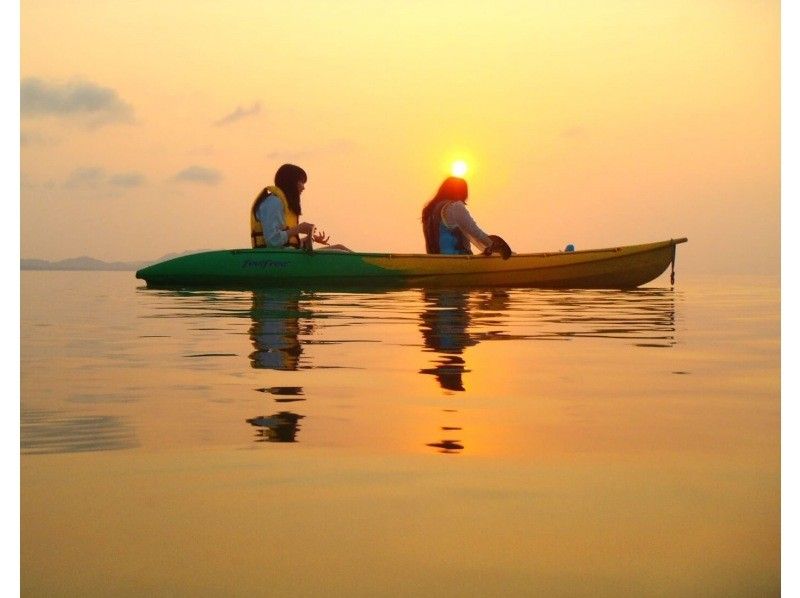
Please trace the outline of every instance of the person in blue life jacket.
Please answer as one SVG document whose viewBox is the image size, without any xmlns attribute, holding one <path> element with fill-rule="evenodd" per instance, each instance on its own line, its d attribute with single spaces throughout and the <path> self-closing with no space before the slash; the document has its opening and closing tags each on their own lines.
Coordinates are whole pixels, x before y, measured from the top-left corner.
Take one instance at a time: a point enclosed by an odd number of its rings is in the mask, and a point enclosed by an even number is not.
<svg viewBox="0 0 800 598">
<path fill-rule="evenodd" d="M 304 190 L 308 175 L 301 167 L 291 164 L 283 164 L 277 171 L 274 178 L 274 185 L 265 187 L 254 200 L 250 212 L 251 244 L 253 248 L 264 247 L 286 247 L 301 248 L 300 235 L 306 235 L 302 242 L 309 248 L 312 241 L 325 246 L 323 249 L 350 251 L 347 247 L 340 245 L 330 245 L 324 231 L 317 232 L 314 224 L 307 222 L 300 222 L 299 217 L 302 213 L 300 197 Z"/>
<path fill-rule="evenodd" d="M 467 182 L 462 178 L 450 176 L 441 184 L 436 194 L 422 209 L 422 224 L 427 254 L 472 254 L 471 245 L 475 245 L 485 255 L 500 253 L 505 260 L 513 254 L 507 243 L 497 235 L 488 235 L 476 224 L 466 207 L 468 192 Z"/>
</svg>

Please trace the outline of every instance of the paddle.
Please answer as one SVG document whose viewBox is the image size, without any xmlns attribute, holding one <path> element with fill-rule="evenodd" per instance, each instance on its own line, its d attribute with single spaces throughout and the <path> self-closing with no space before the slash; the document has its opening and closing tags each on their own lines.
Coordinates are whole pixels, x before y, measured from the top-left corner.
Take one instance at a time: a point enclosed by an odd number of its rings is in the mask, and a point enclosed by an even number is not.
<svg viewBox="0 0 800 598">
<path fill-rule="evenodd" d="M 496 235 L 489 235 L 489 237 L 492 241 L 492 244 L 484 250 L 483 254 L 486 256 L 490 256 L 494 253 L 499 253 L 505 261 L 512 255 L 512 251 L 509 245 L 500 237 Z"/>
</svg>

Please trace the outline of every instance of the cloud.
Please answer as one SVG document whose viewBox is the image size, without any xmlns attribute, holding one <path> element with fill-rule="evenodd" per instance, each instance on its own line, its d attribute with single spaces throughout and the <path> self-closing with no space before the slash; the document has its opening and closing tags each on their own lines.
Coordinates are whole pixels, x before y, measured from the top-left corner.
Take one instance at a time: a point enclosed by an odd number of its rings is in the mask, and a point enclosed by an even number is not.
<svg viewBox="0 0 800 598">
<path fill-rule="evenodd" d="M 220 172 L 216 170 L 200 166 L 190 166 L 177 173 L 174 177 L 176 181 L 202 184 L 207 185 L 216 185 L 221 181 L 222 177 Z"/>
<path fill-rule="evenodd" d="M 20 184 L 21 190 L 32 191 L 37 192 L 42 191 L 46 191 L 50 192 L 54 190 L 58 187 L 58 183 L 53 179 L 51 178 L 44 180 L 39 179 L 25 172 L 20 172 Z"/>
<path fill-rule="evenodd" d="M 85 81 L 74 81 L 62 84 L 46 82 L 34 76 L 21 80 L 20 97 L 21 118 L 33 118 L 50 116 L 74 121 L 90 128 L 116 123 L 134 123 L 133 108 L 120 98 L 115 90 Z"/>
<path fill-rule="evenodd" d="M 59 143 L 57 139 L 46 136 L 40 132 L 33 130 L 34 131 L 20 129 L 20 147 L 22 148 L 26 147 L 41 146 Z"/>
<path fill-rule="evenodd" d="M 133 172 L 127 172 L 125 173 L 120 173 L 109 177 L 108 182 L 113 186 L 129 188 L 140 187 L 145 183 L 145 178 L 141 173 Z"/>
<path fill-rule="evenodd" d="M 146 180 L 144 176 L 140 173 L 132 171 L 112 174 L 108 174 L 103 168 L 91 166 L 89 167 L 81 167 L 74 170 L 63 183 L 64 187 L 70 189 L 96 189 L 102 186 L 110 186 L 116 188 L 132 188 L 142 186 Z"/>
<path fill-rule="evenodd" d="M 72 172 L 64 183 L 64 187 L 72 189 L 82 187 L 96 187 L 106 179 L 105 171 L 101 168 L 97 167 L 81 167 L 76 169 Z"/>
<path fill-rule="evenodd" d="M 216 126 L 226 126 L 245 118 L 259 114 L 261 110 L 260 102 L 255 102 L 251 107 L 246 109 L 240 106 L 237 107 L 235 111 L 218 120 L 213 123 Z"/>
</svg>

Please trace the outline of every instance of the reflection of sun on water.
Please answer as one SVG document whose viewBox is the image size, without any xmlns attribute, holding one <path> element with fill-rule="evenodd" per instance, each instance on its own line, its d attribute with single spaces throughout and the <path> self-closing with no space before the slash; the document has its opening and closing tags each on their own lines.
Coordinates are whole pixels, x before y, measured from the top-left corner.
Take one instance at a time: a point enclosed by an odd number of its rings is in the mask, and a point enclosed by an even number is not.
<svg viewBox="0 0 800 598">
<path fill-rule="evenodd" d="M 462 177 L 466 174 L 468 167 L 465 161 L 461 160 L 456 160 L 452 165 L 451 169 L 452 175 L 458 177 Z"/>
</svg>

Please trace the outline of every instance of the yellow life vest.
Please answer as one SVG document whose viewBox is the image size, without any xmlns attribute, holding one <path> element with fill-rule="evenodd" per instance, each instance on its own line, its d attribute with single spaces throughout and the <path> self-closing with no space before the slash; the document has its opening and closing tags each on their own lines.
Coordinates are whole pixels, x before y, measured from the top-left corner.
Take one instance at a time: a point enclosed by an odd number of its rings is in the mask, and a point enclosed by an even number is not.
<svg viewBox="0 0 800 598">
<path fill-rule="evenodd" d="M 256 211 L 263 200 L 269 195 L 274 195 L 282 201 L 285 222 L 287 229 L 298 226 L 298 216 L 289 207 L 288 203 L 282 190 L 276 186 L 269 186 L 265 188 L 268 193 L 267 196 L 258 195 L 251 208 L 250 217 L 251 239 L 252 247 L 266 247 L 266 243 L 262 223 L 256 218 Z M 288 240 L 287 245 L 295 247 L 299 247 L 299 238 L 295 235 L 291 235 Z"/>
</svg>

